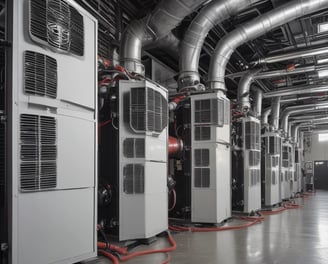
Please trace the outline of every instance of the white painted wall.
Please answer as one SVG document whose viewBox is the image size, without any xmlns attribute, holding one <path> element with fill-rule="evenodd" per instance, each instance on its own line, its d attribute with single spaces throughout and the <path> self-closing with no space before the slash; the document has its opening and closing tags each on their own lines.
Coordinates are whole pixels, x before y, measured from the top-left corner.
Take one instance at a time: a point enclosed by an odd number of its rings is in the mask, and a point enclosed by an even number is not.
<svg viewBox="0 0 328 264">
<path fill-rule="evenodd" d="M 306 142 L 304 145 L 305 153 L 305 161 L 325 160 L 328 160 L 328 141 L 320 142 L 319 143 L 318 136 L 319 132 L 315 132 L 313 132 L 311 138 L 311 145 L 310 149 L 307 150 L 306 146 Z M 323 131 L 325 132 L 320 132 L 321 133 L 328 133 L 328 131 Z"/>
</svg>

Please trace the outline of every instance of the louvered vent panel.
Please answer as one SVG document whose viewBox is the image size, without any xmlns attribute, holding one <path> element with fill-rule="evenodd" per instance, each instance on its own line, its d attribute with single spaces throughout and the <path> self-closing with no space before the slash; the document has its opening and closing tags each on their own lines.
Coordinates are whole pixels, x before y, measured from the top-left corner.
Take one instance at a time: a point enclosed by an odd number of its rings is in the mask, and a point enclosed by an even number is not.
<svg viewBox="0 0 328 264">
<path fill-rule="evenodd" d="M 195 109 L 194 122 L 197 124 L 209 124 L 221 127 L 225 124 L 228 124 L 229 116 L 229 112 L 225 112 L 228 110 L 227 109 L 226 101 L 222 99 L 206 99 L 202 100 L 195 100 Z"/>
<path fill-rule="evenodd" d="M 145 156 L 145 140 L 141 138 L 126 138 L 123 143 L 123 152 L 125 157 L 128 158 L 144 158 Z"/>
<path fill-rule="evenodd" d="M 210 186 L 210 168 L 208 168 L 210 165 L 210 154 L 209 149 L 195 149 L 194 152 L 194 166 L 195 164 L 194 173 L 194 186 L 200 188 L 209 188 Z"/>
<path fill-rule="evenodd" d="M 272 184 L 275 185 L 277 184 L 276 177 L 276 172 L 274 171 L 272 171 Z"/>
<path fill-rule="evenodd" d="M 56 98 L 57 94 L 57 63 L 55 59 L 37 52 L 29 51 L 25 51 L 24 58 L 24 91 L 29 94 L 49 97 L 52 98 Z"/>
<path fill-rule="evenodd" d="M 47 43 L 50 46 L 60 50 L 74 54 L 74 55 L 83 56 L 84 52 L 84 24 L 82 15 L 74 8 L 65 1 L 63 0 L 30 0 L 30 33 L 34 38 L 37 41 L 43 44 Z"/>
<path fill-rule="evenodd" d="M 143 194 L 144 192 L 144 166 L 141 164 L 127 164 L 123 169 L 123 180 L 124 192 L 127 194 Z"/>
<path fill-rule="evenodd" d="M 226 125 L 230 124 L 230 102 L 228 100 L 224 100 L 224 108 L 225 106 L 224 115 L 224 124 Z"/>
<path fill-rule="evenodd" d="M 195 129 L 195 140 L 197 141 L 210 140 L 211 138 L 211 127 L 203 126 L 197 126 L 193 129 Z"/>
<path fill-rule="evenodd" d="M 138 132 L 143 132 L 147 131 L 151 132 L 160 133 L 166 128 L 168 120 L 168 115 L 167 100 L 160 93 L 156 91 L 151 88 L 132 88 L 130 96 L 131 105 L 130 110 L 131 128 Z"/>
<path fill-rule="evenodd" d="M 20 170 L 20 183 L 22 191 L 39 191 L 39 190 L 55 188 L 57 184 L 57 166 L 56 162 L 57 156 L 56 133 L 56 122 L 55 118 L 51 117 L 33 115 L 23 114 L 20 118 L 20 157 L 21 161 Z"/>
<path fill-rule="evenodd" d="M 258 151 L 249 151 L 249 164 L 250 166 L 254 166 L 259 165 L 260 161 L 261 153 Z"/>
<path fill-rule="evenodd" d="M 210 159 L 209 149 L 195 149 L 195 156 L 194 154 L 195 162 L 195 166 L 198 167 L 208 167 L 209 165 L 209 157 Z"/>
<path fill-rule="evenodd" d="M 5 125 L 0 123 L 0 208 L 3 208 L 5 205 L 5 172 L 6 174 L 5 167 L 5 152 L 6 148 L 5 143 Z"/>
<path fill-rule="evenodd" d="M 258 122 L 248 121 L 245 123 L 245 145 L 246 149 L 249 149 L 260 150 L 260 128 Z"/>
</svg>

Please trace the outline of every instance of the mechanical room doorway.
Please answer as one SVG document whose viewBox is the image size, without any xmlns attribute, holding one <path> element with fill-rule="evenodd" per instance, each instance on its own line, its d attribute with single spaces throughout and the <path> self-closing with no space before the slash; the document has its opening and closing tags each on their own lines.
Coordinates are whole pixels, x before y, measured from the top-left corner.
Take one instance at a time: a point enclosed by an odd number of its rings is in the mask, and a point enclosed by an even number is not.
<svg viewBox="0 0 328 264">
<path fill-rule="evenodd" d="M 321 189 L 328 190 L 328 160 L 322 160 L 320 161 L 314 161 L 314 188 L 317 189 Z"/>
</svg>

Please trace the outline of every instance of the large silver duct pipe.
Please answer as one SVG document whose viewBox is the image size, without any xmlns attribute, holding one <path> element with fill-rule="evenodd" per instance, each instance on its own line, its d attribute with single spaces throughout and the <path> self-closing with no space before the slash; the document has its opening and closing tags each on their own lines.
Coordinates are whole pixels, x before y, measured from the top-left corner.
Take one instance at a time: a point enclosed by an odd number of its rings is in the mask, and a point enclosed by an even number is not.
<svg viewBox="0 0 328 264">
<path fill-rule="evenodd" d="M 269 92 L 264 93 L 263 97 L 266 98 L 278 97 L 283 96 L 288 96 L 293 95 L 293 96 L 297 95 L 306 94 L 316 93 L 323 92 L 328 92 L 328 85 L 326 84 L 322 85 L 313 85 L 299 86 L 295 86 L 284 88 Z"/>
<path fill-rule="evenodd" d="M 162 0 L 148 16 L 142 19 L 133 21 L 129 24 L 123 33 L 122 37 L 120 53 L 120 60 L 122 65 L 129 71 L 144 75 L 144 68 L 141 62 L 141 54 L 143 43 L 148 40 L 159 39 L 163 38 L 183 20 L 185 16 L 191 13 L 206 0 Z"/>
<path fill-rule="evenodd" d="M 261 122 L 264 126 L 265 125 L 269 124 L 268 119 L 269 115 L 270 115 L 272 110 L 270 109 L 272 108 L 267 108 L 269 109 L 264 110 L 261 116 Z"/>
<path fill-rule="evenodd" d="M 275 28 L 305 15 L 327 8 L 328 0 L 294 0 L 278 7 L 267 13 L 256 18 L 250 22 L 243 25 L 234 30 L 221 39 L 217 45 L 213 56 L 212 57 L 210 64 L 208 80 L 208 88 L 226 91 L 226 89 L 224 81 L 226 66 L 232 54 L 240 45 L 256 38 L 270 31 Z"/>
<path fill-rule="evenodd" d="M 313 47 L 305 49 L 301 49 L 296 51 L 280 54 L 269 56 L 265 58 L 261 58 L 257 61 L 251 63 L 255 64 L 265 64 L 273 63 L 290 60 L 300 58 L 304 58 L 318 55 L 327 54 L 328 50 L 326 46 L 321 46 L 319 47 Z"/>
<path fill-rule="evenodd" d="M 185 34 L 181 44 L 180 55 L 180 71 L 178 83 L 180 88 L 194 86 L 200 83 L 199 73 L 198 72 L 199 60 L 202 47 L 206 37 L 211 29 L 216 25 L 239 12 L 259 0 L 214 0 L 204 7 L 194 19 L 189 26 Z"/>
<path fill-rule="evenodd" d="M 278 130 L 279 129 L 279 125 L 280 109 L 280 97 L 275 97 L 277 98 L 272 99 L 272 112 L 271 112 L 269 124 L 273 127 L 274 130 Z"/>
<path fill-rule="evenodd" d="M 281 99 L 281 104 L 285 104 L 301 101 L 313 99 L 315 100 L 317 99 L 321 100 L 319 99 L 327 99 L 328 95 L 318 95 L 314 96 L 314 95 L 312 96 L 293 96 Z"/>
<path fill-rule="evenodd" d="M 307 112 L 313 110 L 317 110 L 324 109 L 328 108 L 328 102 L 321 102 L 323 103 L 319 103 L 303 105 L 290 106 L 285 109 L 282 114 L 281 122 L 283 131 L 286 133 L 288 132 L 288 120 L 289 116 L 294 114 Z"/>
<path fill-rule="evenodd" d="M 254 89 L 253 107 L 252 109 L 255 116 L 255 117 L 260 118 L 262 113 L 262 105 L 263 93 L 261 89 L 257 88 Z"/>
</svg>

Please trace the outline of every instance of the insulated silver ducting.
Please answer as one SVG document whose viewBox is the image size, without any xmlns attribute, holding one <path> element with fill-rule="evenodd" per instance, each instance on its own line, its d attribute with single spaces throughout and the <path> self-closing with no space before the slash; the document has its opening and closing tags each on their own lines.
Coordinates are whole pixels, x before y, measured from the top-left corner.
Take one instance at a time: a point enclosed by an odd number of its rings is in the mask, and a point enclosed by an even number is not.
<svg viewBox="0 0 328 264">
<path fill-rule="evenodd" d="M 242 111 L 246 112 L 251 108 L 249 96 L 250 94 L 250 87 L 252 83 L 254 80 L 254 76 L 260 72 L 262 70 L 260 69 L 253 69 L 249 71 L 240 79 L 238 86 L 238 93 L 237 97 L 238 103 L 239 106 Z"/>
<path fill-rule="evenodd" d="M 278 7 L 256 18 L 250 22 L 242 25 L 228 34 L 220 40 L 215 49 L 214 55 L 212 57 L 210 64 L 208 80 L 208 88 L 211 89 L 226 91 L 226 89 L 224 81 L 226 66 L 232 54 L 239 46 L 264 34 L 279 26 L 280 26 L 305 15 L 327 8 L 328 4 L 328 0 L 294 0 Z"/>
<path fill-rule="evenodd" d="M 261 123 L 264 125 L 268 124 L 268 120 L 269 116 L 270 115 L 272 110 L 270 109 L 272 108 L 267 108 L 269 109 L 264 110 L 261 116 Z"/>
<path fill-rule="evenodd" d="M 263 97 L 266 98 L 278 97 L 283 96 L 289 96 L 291 95 L 296 96 L 294 95 L 308 94 L 322 92 L 327 92 L 328 90 L 328 85 L 326 84 L 322 85 L 316 85 L 298 86 L 294 86 L 277 90 L 265 93 L 264 93 Z"/>
<path fill-rule="evenodd" d="M 256 117 L 258 118 L 261 117 L 262 111 L 262 105 L 263 93 L 261 89 L 257 88 L 255 88 L 254 90 L 253 88 L 254 93 L 253 100 L 253 107 L 252 109 L 255 116 Z"/>
<path fill-rule="evenodd" d="M 275 97 L 277 98 L 272 99 L 272 107 L 271 105 L 272 110 L 271 112 L 269 124 L 273 127 L 274 130 L 278 130 L 279 129 L 279 125 L 280 109 L 280 97 Z"/>
<path fill-rule="evenodd" d="M 179 81 L 178 82 L 180 89 L 186 87 L 197 85 L 200 81 L 198 69 L 201 50 L 206 37 L 210 30 L 216 25 L 239 12 L 252 4 L 260 0 L 213 0 L 201 10 L 191 23 L 186 32 L 183 40 L 181 44 L 180 61 L 179 63 L 180 67 Z"/>
<path fill-rule="evenodd" d="M 305 49 L 303 49 L 291 52 L 280 54 L 269 56 L 265 58 L 261 58 L 257 61 L 251 63 L 255 64 L 265 64 L 273 63 L 290 60 L 299 58 L 303 58 L 320 55 L 327 54 L 328 50 L 326 46 L 322 47 L 313 47 Z"/>
<path fill-rule="evenodd" d="M 281 122 L 282 128 L 285 133 L 288 132 L 288 120 L 289 116 L 294 114 L 307 112 L 313 110 L 317 110 L 324 109 L 328 108 L 328 102 L 323 102 L 321 103 L 310 104 L 302 105 L 290 106 L 285 109 L 282 114 Z"/>
<path fill-rule="evenodd" d="M 144 68 L 141 62 L 141 52 L 144 41 L 163 38 L 183 20 L 185 16 L 191 13 L 205 1 L 193 0 L 162 0 L 152 12 L 146 17 L 140 20 L 132 21 L 127 27 L 123 33 L 122 37 L 120 53 L 120 63 L 129 71 L 144 75 Z"/>
<path fill-rule="evenodd" d="M 282 104 L 286 104 L 289 103 L 302 101 L 307 100 L 314 100 L 327 99 L 328 95 L 306 96 L 301 96 L 295 95 L 297 96 L 292 96 L 285 98 L 281 99 L 280 103 Z"/>
</svg>

